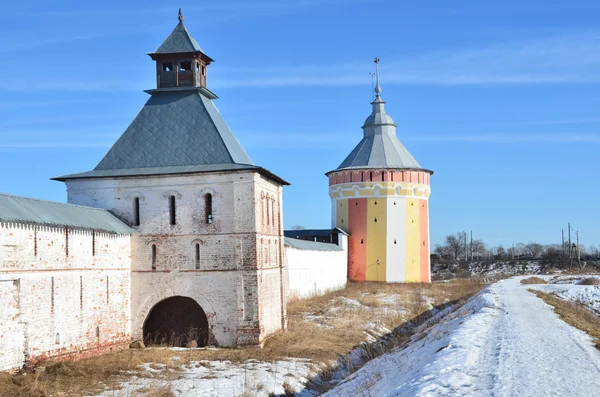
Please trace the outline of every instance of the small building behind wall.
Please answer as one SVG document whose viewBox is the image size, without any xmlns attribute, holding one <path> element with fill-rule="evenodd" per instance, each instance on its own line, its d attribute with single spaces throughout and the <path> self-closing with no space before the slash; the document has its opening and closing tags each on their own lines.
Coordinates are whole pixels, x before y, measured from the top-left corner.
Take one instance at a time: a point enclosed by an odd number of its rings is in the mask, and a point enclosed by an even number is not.
<svg viewBox="0 0 600 397">
<path fill-rule="evenodd" d="M 130 259 L 130 236 L 133 231 L 108 211 L 78 206 L 0 194 L 0 370 L 19 368 L 27 362 L 51 357 L 56 358 L 99 353 L 120 346 L 126 346 L 130 341 L 131 266 Z"/>
<path fill-rule="evenodd" d="M 285 238 L 286 259 L 289 275 L 289 293 L 286 299 L 303 298 L 324 294 L 329 291 L 345 288 L 347 280 L 347 235 L 339 234 L 341 245 L 310 241 L 288 237 Z"/>
</svg>

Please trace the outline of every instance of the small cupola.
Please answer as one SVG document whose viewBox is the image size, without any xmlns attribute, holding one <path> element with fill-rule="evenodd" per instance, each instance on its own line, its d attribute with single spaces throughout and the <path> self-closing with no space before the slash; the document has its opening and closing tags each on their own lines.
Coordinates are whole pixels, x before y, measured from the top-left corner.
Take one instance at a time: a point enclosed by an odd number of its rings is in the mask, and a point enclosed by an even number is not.
<svg viewBox="0 0 600 397">
<path fill-rule="evenodd" d="M 181 9 L 179 9 L 178 24 L 174 30 L 155 52 L 147 54 L 156 62 L 157 84 L 157 89 L 181 87 L 202 87 L 206 88 L 207 80 L 207 68 L 214 60 L 205 54 L 184 25 L 184 17 Z"/>
</svg>

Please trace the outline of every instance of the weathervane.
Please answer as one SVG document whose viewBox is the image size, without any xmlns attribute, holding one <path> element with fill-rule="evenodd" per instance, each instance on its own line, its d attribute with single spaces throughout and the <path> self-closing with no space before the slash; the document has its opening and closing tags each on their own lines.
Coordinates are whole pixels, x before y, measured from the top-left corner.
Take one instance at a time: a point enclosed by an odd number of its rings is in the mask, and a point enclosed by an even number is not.
<svg viewBox="0 0 600 397">
<path fill-rule="evenodd" d="M 179 12 L 178 17 L 179 22 L 183 22 L 184 20 L 184 16 L 182 14 L 182 8 L 179 8 Z"/>
<path fill-rule="evenodd" d="M 376 80 L 375 92 L 376 94 L 376 99 L 379 99 L 381 91 L 379 80 L 378 65 L 380 61 L 380 59 L 376 57 L 375 56 L 374 62 L 376 66 L 376 74 L 375 72 Z"/>
</svg>

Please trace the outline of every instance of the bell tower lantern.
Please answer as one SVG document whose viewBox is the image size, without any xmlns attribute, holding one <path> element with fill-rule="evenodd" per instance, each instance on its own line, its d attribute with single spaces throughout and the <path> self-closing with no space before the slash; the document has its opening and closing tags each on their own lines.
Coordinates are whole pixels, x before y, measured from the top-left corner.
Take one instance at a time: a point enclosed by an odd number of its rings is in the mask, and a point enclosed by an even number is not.
<svg viewBox="0 0 600 397">
<path fill-rule="evenodd" d="M 214 60 L 206 55 L 184 25 L 184 17 L 181 9 L 179 9 L 178 24 L 174 30 L 155 52 L 147 54 L 156 62 L 157 89 L 181 87 L 202 87 L 206 88 L 207 78 L 207 68 Z"/>
</svg>

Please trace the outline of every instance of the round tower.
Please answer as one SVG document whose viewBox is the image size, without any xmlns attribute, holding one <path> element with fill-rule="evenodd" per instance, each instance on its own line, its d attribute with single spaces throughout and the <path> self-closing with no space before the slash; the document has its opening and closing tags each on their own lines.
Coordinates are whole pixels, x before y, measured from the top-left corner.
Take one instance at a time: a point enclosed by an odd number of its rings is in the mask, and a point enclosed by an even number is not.
<svg viewBox="0 0 600 397">
<path fill-rule="evenodd" d="M 353 281 L 430 282 L 429 200 L 430 192 L 430 177 L 434 171 L 422 168 L 396 136 L 396 125 L 393 120 L 385 111 L 385 103 L 382 99 L 378 71 L 379 59 L 375 58 L 377 82 L 375 89 L 376 97 L 372 104 L 372 112 L 363 125 L 364 137 L 338 168 L 325 174 L 329 177 L 329 191 L 332 202 L 332 225 L 349 233 L 348 279 Z"/>
</svg>

